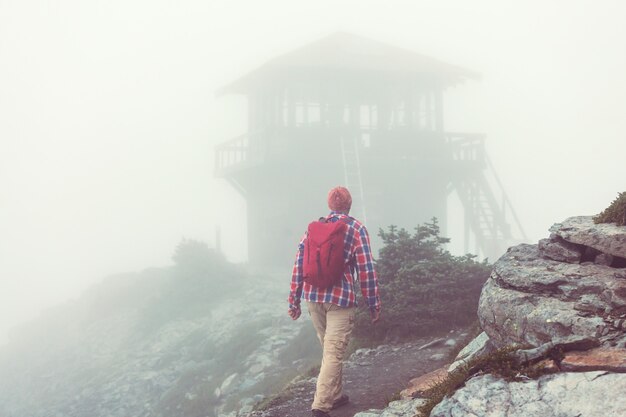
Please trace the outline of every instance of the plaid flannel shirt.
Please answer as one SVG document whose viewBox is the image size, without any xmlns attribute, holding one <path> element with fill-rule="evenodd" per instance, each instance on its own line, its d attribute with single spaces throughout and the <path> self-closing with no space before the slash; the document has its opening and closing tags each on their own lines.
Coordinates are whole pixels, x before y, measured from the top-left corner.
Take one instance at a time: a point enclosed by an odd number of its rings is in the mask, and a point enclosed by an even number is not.
<svg viewBox="0 0 626 417">
<path fill-rule="evenodd" d="M 288 299 L 289 307 L 299 306 L 301 297 L 310 302 L 327 302 L 343 307 L 357 306 L 355 286 L 357 277 L 362 294 L 370 309 L 381 309 L 378 285 L 367 229 L 355 219 L 340 212 L 332 211 L 326 218 L 328 222 L 335 222 L 345 218 L 348 226 L 345 239 L 344 254 L 346 261 L 344 276 L 341 283 L 329 288 L 317 288 L 303 281 L 303 256 L 304 242 L 307 236 L 306 232 L 299 244 L 295 262 L 293 269 L 290 292 Z"/>
</svg>

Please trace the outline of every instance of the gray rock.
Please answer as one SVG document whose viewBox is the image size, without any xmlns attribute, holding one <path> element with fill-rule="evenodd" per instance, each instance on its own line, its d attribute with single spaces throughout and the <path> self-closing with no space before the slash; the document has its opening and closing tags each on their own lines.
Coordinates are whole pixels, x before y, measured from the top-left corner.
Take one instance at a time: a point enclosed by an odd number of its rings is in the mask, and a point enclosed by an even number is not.
<svg viewBox="0 0 626 417">
<path fill-rule="evenodd" d="M 359 348 L 361 349 L 357 349 L 354 353 L 354 356 L 366 356 L 375 353 L 374 349 L 364 348 Z"/>
<path fill-rule="evenodd" d="M 538 244 L 539 251 L 542 256 L 558 261 L 572 263 L 579 263 L 582 256 L 582 250 L 580 246 L 575 244 L 570 243 L 555 235 L 550 238 L 540 240 Z"/>
<path fill-rule="evenodd" d="M 493 345 L 489 341 L 489 336 L 484 332 L 483 332 L 474 339 L 459 352 L 454 361 L 448 368 L 448 372 L 452 372 L 461 365 L 470 361 L 477 357 L 487 353 L 493 350 Z"/>
<path fill-rule="evenodd" d="M 480 376 L 469 380 L 464 387 L 458 390 L 435 407 L 429 417 L 471 416 L 476 417 L 498 416 L 515 417 L 574 417 L 578 416 L 591 417 L 622 416 L 626 415 L 626 396 L 622 395 L 626 387 L 626 374 L 599 372 L 586 372 L 582 373 L 562 373 L 543 376 L 536 380 L 509 383 L 489 375 Z"/>
<path fill-rule="evenodd" d="M 382 412 L 382 410 L 367 410 L 369 411 L 356 413 L 353 417 L 380 417 L 380 415 Z"/>
<path fill-rule="evenodd" d="M 537 347 L 549 342 L 573 336 L 592 337 L 603 337 L 603 342 L 620 337 L 624 334 L 624 330 L 606 326 L 603 315 L 608 311 L 626 310 L 626 280 L 620 278 L 623 271 L 601 265 L 561 263 L 541 257 L 536 245 L 523 244 L 512 248 L 495 263 L 492 274 L 483 287 L 479 303 L 478 313 L 481 326 L 496 347 L 517 344 Z"/>
<path fill-rule="evenodd" d="M 626 259 L 626 226 L 618 226 L 612 223 L 595 224 L 591 216 L 568 217 L 564 222 L 553 225 L 550 229 L 551 232 L 569 242 L 582 245 L 593 248 L 601 252 Z"/>
<path fill-rule="evenodd" d="M 369 410 L 365 412 L 360 412 L 354 415 L 354 417 L 414 417 L 416 413 L 416 409 L 426 401 L 422 399 L 412 399 L 410 400 L 401 400 L 390 402 L 385 410 Z"/>
</svg>

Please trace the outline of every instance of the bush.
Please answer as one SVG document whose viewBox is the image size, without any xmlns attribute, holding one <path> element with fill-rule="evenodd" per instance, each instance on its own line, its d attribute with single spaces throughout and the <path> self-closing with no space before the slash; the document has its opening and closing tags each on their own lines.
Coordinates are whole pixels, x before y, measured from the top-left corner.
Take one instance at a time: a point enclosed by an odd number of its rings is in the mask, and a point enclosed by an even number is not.
<svg viewBox="0 0 626 417">
<path fill-rule="evenodd" d="M 418 226 L 413 234 L 393 226 L 379 232 L 385 246 L 380 250 L 380 259 L 376 262 L 383 310 L 382 320 L 373 327 L 369 324 L 369 313 L 365 307 L 358 311 L 354 337 L 364 342 L 382 342 L 387 339 L 403 340 L 449 330 L 456 327 L 469 325 L 476 320 L 478 301 L 482 287 L 489 275 L 491 268 L 487 262 L 477 262 L 474 255 L 453 256 L 442 246 L 450 240 L 441 236 L 437 220 L 433 219 L 431 223 Z"/>
<path fill-rule="evenodd" d="M 213 249 L 209 248 L 205 242 L 192 239 L 183 239 L 177 246 L 172 257 L 175 263 L 173 270 L 173 277 L 179 282 L 173 282 L 173 287 L 170 294 L 173 298 L 178 298 L 186 305 L 199 304 L 205 304 L 218 298 L 233 294 L 239 289 L 238 284 L 245 278 L 245 273 L 226 260 L 222 254 Z"/>
<path fill-rule="evenodd" d="M 598 215 L 594 217 L 594 223 L 615 223 L 619 226 L 623 226 L 626 225 L 626 192 L 620 192 L 615 200 L 611 204 L 611 205 Z"/>
<path fill-rule="evenodd" d="M 192 239 L 182 239 L 175 249 L 172 259 L 175 264 L 162 271 L 167 275 L 163 283 L 159 287 L 155 294 L 150 294 L 144 301 L 141 311 L 142 318 L 138 324 L 139 333 L 143 337 L 175 319 L 191 319 L 210 316 L 215 302 L 237 296 L 239 290 L 247 279 L 247 275 L 243 269 L 228 262 L 223 255 L 211 248 L 204 242 Z"/>
<path fill-rule="evenodd" d="M 199 276 L 205 277 L 210 276 L 217 266 L 223 266 L 226 262 L 222 255 L 215 250 L 209 248 L 206 242 L 191 239 L 183 238 L 176 247 L 172 259 L 176 266 L 177 273 L 183 278 L 193 278 Z"/>
</svg>

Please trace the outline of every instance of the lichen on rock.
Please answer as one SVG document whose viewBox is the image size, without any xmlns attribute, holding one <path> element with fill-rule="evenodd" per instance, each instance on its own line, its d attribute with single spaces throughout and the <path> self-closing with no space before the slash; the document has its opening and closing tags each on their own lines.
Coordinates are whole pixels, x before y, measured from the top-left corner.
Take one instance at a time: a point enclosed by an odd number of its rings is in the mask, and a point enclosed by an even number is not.
<svg viewBox="0 0 626 417">
<path fill-rule="evenodd" d="M 545 375 L 535 380 L 519 382 L 509 382 L 491 375 L 478 376 L 469 380 L 466 385 L 449 398 L 445 399 L 432 410 L 430 417 L 468 416 L 544 417 L 548 416 L 571 417 L 579 416 L 592 417 L 623 416 L 626 411 L 626 397 L 622 394 L 626 388 L 626 374 L 610 373 L 602 371 L 595 372 L 565 373 Z"/>
</svg>

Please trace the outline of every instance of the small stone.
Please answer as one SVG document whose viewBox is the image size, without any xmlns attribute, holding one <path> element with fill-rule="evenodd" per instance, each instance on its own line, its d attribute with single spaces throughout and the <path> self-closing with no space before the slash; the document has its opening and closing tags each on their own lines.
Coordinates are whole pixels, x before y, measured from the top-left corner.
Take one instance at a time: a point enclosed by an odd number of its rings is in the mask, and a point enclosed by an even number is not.
<svg viewBox="0 0 626 417">
<path fill-rule="evenodd" d="M 257 363 L 249 368 L 249 372 L 253 374 L 257 374 L 261 372 L 265 368 L 263 364 L 259 364 Z"/>
<path fill-rule="evenodd" d="M 446 339 L 445 345 L 449 347 L 453 347 L 457 345 L 457 341 L 454 339 L 448 339 L 447 341 Z"/>
<path fill-rule="evenodd" d="M 360 412 L 354 415 L 354 417 L 380 417 L 380 415 L 382 412 L 382 410 L 376 410 L 372 409 L 365 412 Z"/>
</svg>

